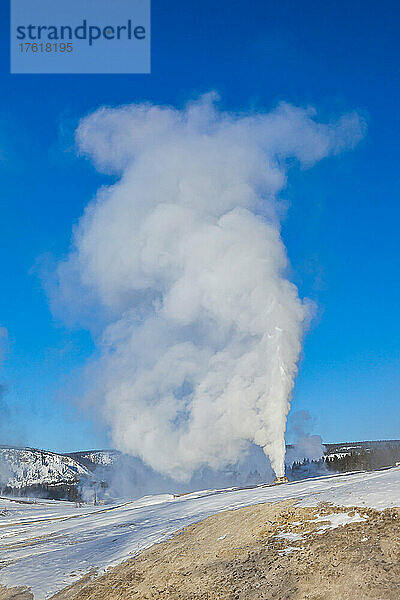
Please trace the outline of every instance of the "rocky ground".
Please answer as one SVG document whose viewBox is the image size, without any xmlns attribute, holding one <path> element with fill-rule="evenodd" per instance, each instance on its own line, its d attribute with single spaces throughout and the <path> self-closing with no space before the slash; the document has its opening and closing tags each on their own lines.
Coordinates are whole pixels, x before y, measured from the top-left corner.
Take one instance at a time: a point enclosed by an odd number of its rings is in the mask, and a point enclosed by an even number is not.
<svg viewBox="0 0 400 600">
<path fill-rule="evenodd" d="M 0 600 L 32 600 L 33 596 L 26 587 L 22 587 L 6 588 L 0 585 Z"/>
<path fill-rule="evenodd" d="M 254 600 L 270 599 L 311 600 L 397 600 L 400 596 L 400 510 L 392 509 L 379 512 L 372 509 L 340 508 L 325 504 L 315 508 L 297 508 L 294 500 L 271 504 L 265 504 L 219 513 L 181 531 L 170 540 L 152 547 L 133 559 L 123 563 L 100 577 L 90 576 L 54 596 L 53 600 Z M 0 596 L 0 600 L 28 600 L 29 596 Z"/>
</svg>

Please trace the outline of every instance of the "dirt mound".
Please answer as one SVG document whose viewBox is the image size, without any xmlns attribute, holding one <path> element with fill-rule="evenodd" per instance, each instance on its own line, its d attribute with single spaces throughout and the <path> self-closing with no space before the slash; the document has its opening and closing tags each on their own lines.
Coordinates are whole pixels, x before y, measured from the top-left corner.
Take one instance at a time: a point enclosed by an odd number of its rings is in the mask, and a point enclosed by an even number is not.
<svg viewBox="0 0 400 600">
<path fill-rule="evenodd" d="M 21 587 L 7 588 L 0 586 L 0 600 L 33 600 L 34 598 L 33 594 L 25 587 Z"/>
<path fill-rule="evenodd" d="M 82 581 L 55 595 L 53 600 L 250 600 L 275 599 L 284 600 L 397 600 L 400 596 L 400 513 L 397 509 L 380 512 L 371 509 L 341 508 L 324 505 L 314 508 L 298 508 L 294 500 L 275 504 L 265 504 L 217 514 L 181 531 L 170 540 L 150 548 L 135 558 L 90 581 Z"/>
</svg>

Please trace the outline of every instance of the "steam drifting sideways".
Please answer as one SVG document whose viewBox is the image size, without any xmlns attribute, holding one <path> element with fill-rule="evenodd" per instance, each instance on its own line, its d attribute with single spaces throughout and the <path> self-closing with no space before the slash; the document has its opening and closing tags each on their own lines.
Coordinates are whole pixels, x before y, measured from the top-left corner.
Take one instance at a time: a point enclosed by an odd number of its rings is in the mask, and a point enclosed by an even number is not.
<svg viewBox="0 0 400 600">
<path fill-rule="evenodd" d="M 334 123 L 318 124 L 315 111 L 282 104 L 270 113 L 235 114 L 219 111 L 216 94 L 209 94 L 181 109 L 150 105 L 130 105 L 114 109 L 103 108 L 83 119 L 75 135 L 81 153 L 90 158 L 99 171 L 118 175 L 117 183 L 100 189 L 80 220 L 69 256 L 57 266 L 57 299 L 88 298 L 100 310 L 105 324 L 98 339 L 99 357 L 90 370 L 91 396 L 109 425 L 114 445 L 123 452 L 138 456 L 154 470 L 184 483 L 200 468 L 221 469 L 245 456 L 252 444 L 262 447 L 277 476 L 284 476 L 285 427 L 309 305 L 299 298 L 297 289 L 285 276 L 288 258 L 280 235 L 280 193 L 285 187 L 288 167 L 295 162 L 308 167 L 323 158 L 353 147 L 362 138 L 364 126 L 357 114 L 347 114 Z"/>
</svg>

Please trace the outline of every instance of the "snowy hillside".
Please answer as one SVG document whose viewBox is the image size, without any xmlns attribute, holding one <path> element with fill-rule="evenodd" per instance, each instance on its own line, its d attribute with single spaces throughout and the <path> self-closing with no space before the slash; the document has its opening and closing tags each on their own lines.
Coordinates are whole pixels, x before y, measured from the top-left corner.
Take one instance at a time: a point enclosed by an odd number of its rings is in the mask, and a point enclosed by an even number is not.
<svg viewBox="0 0 400 600">
<path fill-rule="evenodd" d="M 3 448 L 0 448 L 0 484 L 2 488 L 11 488 L 16 489 L 31 486 L 66 483 L 73 483 L 79 480 L 82 475 L 86 475 L 88 471 L 82 464 L 67 456 L 41 450 L 28 448 Z"/>
<path fill-rule="evenodd" d="M 67 454 L 62 454 L 30 448 L 21 448 L 0 446 L 0 489 L 3 493 L 15 493 L 31 496 L 38 494 L 55 499 L 75 499 L 83 488 L 76 485 L 83 476 L 86 480 L 85 485 L 90 488 L 92 479 L 106 482 L 108 496 L 118 497 L 123 494 L 129 498 L 137 498 L 148 493 L 162 493 L 171 489 L 182 492 L 218 485 L 222 487 L 250 485 L 272 480 L 273 473 L 260 473 L 258 461 L 241 465 L 242 472 L 235 467 L 219 473 L 213 480 L 208 472 L 206 482 L 199 478 L 177 489 L 173 481 L 158 477 L 137 458 L 124 455 L 114 449 L 78 451 Z M 293 480 L 326 473 L 326 464 L 331 472 L 342 472 L 360 470 L 370 470 L 393 465 L 400 461 L 400 442 L 395 440 L 372 442 L 357 442 L 337 444 L 326 444 L 325 462 L 320 461 L 311 465 L 300 464 L 296 471 L 287 466 L 289 479 Z M 293 447 L 288 446 L 288 457 Z M 265 462 L 262 451 L 260 461 Z"/>
<path fill-rule="evenodd" d="M 88 460 L 97 465 L 107 466 L 113 464 L 116 460 L 117 453 L 111 450 L 109 451 L 94 451 L 87 453 L 81 455 Z"/>
<path fill-rule="evenodd" d="M 106 466 L 104 467 L 112 466 L 117 460 L 121 454 L 121 453 L 116 450 L 108 449 L 110 450 L 97 450 L 74 452 L 65 455 L 70 457 L 85 466 L 91 470 L 99 466 Z"/>
<path fill-rule="evenodd" d="M 180 496 L 166 495 L 146 497 L 135 501 L 115 503 L 106 507 L 97 507 L 86 505 L 80 508 L 71 503 L 40 500 L 35 503 L 22 503 L 0 498 L 0 548 L 3 564 L 0 574 L 0 583 L 8 586 L 25 585 L 31 586 L 37 600 L 44 600 L 67 585 L 75 581 L 93 568 L 100 571 L 121 562 L 153 544 L 166 539 L 179 529 L 221 511 L 266 502 L 276 502 L 287 499 L 298 499 L 300 506 L 316 506 L 325 501 L 341 506 L 374 507 L 379 510 L 389 507 L 400 506 L 400 468 L 392 468 L 387 470 L 341 475 L 332 475 L 275 486 L 262 485 L 244 489 L 210 490 Z M 347 517 L 334 526 L 345 524 Z"/>
<path fill-rule="evenodd" d="M 83 488 L 76 485 L 83 476 L 86 480 L 85 484 L 92 496 L 91 482 L 95 480 L 107 482 L 107 496 L 118 497 L 123 494 L 129 498 L 137 498 L 148 493 L 162 493 L 171 489 L 182 492 L 217 485 L 224 487 L 255 484 L 272 480 L 273 474 L 257 472 L 258 463 L 242 464 L 243 477 L 236 468 L 218 473 L 214 481 L 208 473 L 206 483 L 199 478 L 178 489 L 172 480 L 167 480 L 150 471 L 139 459 L 124 455 L 114 449 L 91 450 L 61 454 L 37 449 L 0 446 L 0 490 L 4 493 L 15 493 L 31 496 L 38 494 L 55 499 L 76 498 Z M 313 465 L 300 465 L 300 469 L 290 471 L 289 465 L 287 474 L 291 480 L 326 473 L 326 464 L 331 472 L 340 472 L 376 469 L 385 466 L 395 465 L 400 459 L 400 442 L 396 440 L 385 441 L 326 444 L 325 464 L 321 461 Z M 288 456 L 294 447 L 288 446 Z M 265 462 L 263 452 L 260 459 Z"/>
<path fill-rule="evenodd" d="M 370 453 L 376 451 L 385 451 L 396 448 L 400 450 L 400 440 L 377 440 L 373 441 L 350 442 L 338 443 L 325 443 L 324 445 L 326 449 L 325 458 L 329 458 L 336 457 L 341 458 L 349 455 L 353 453 L 358 455 L 362 452 Z"/>
</svg>

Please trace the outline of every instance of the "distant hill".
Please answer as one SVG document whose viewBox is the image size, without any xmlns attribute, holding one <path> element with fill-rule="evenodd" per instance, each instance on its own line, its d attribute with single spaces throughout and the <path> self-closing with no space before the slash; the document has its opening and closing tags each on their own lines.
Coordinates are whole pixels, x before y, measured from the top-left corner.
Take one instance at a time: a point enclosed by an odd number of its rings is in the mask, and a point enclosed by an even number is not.
<svg viewBox="0 0 400 600">
<path fill-rule="evenodd" d="M 80 482 L 82 478 L 89 486 L 98 485 L 107 486 L 112 467 L 122 456 L 120 452 L 112 449 L 79 451 L 63 454 L 32 448 L 23 448 L 7 446 L 0 446 L 0 494 L 22 496 L 38 496 L 60 499 L 76 500 L 79 496 Z M 326 451 L 324 457 L 317 461 L 303 460 L 286 469 L 290 479 L 301 479 L 328 471 L 343 472 L 358 470 L 371 470 L 393 465 L 400 461 L 400 440 L 380 440 L 374 441 L 331 443 L 325 444 Z"/>
<path fill-rule="evenodd" d="M 82 477 L 89 474 L 88 468 L 82 463 L 68 456 L 33 448 L 2 447 L 0 449 L 0 490 L 1 494 L 28 495 L 42 495 L 57 498 L 69 497 L 76 494 L 76 485 Z"/>
<path fill-rule="evenodd" d="M 109 449 L 107 450 L 97 450 L 81 451 L 69 453 L 64 455 L 69 457 L 84 466 L 90 470 L 94 470 L 98 466 L 110 466 L 115 463 L 118 458 L 121 454 L 118 450 Z"/>
<path fill-rule="evenodd" d="M 328 470 L 336 472 L 345 472 L 357 470 L 373 470 L 394 465 L 400 461 L 400 440 L 379 440 L 375 441 L 350 442 L 331 444 L 325 444 L 326 449 L 326 453 L 324 457 L 324 463 Z"/>
<path fill-rule="evenodd" d="M 326 449 L 326 456 L 329 457 L 339 454 L 344 454 L 359 453 L 363 451 L 369 452 L 389 448 L 387 447 L 400 448 L 400 440 L 376 440 L 374 441 L 348 442 L 338 443 L 325 443 L 324 445 Z"/>
</svg>

